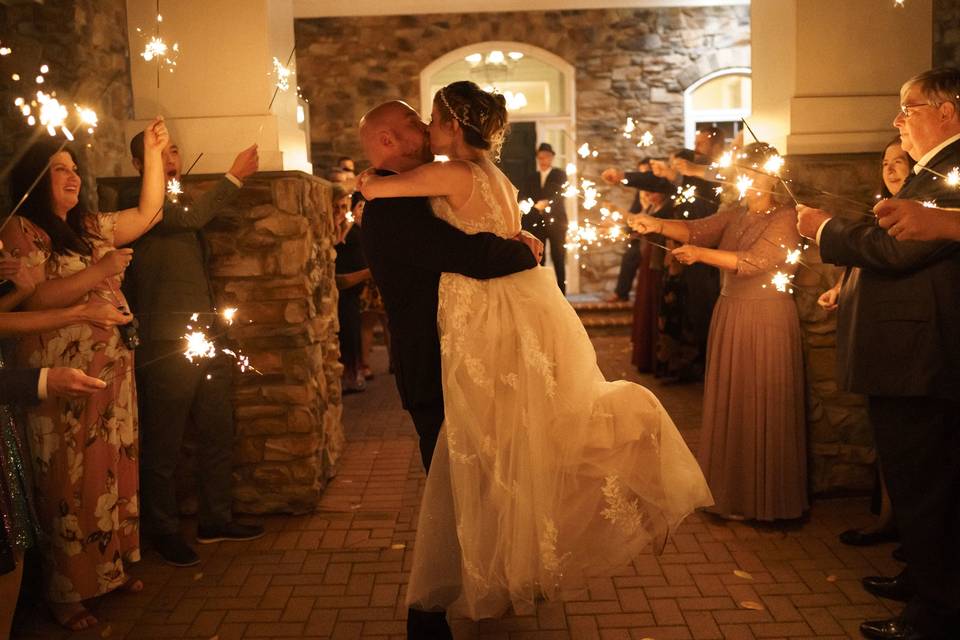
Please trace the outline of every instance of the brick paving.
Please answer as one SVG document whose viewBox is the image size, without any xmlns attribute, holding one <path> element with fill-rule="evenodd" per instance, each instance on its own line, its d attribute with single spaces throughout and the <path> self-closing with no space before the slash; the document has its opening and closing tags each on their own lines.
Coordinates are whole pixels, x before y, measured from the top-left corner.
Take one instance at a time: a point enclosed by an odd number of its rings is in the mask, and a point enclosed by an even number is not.
<svg viewBox="0 0 960 640">
<path fill-rule="evenodd" d="M 110 594 L 92 605 L 102 624 L 83 633 L 69 635 L 53 625 L 35 598 L 22 597 L 14 632 L 14 638 L 194 638 L 224 640 L 244 638 L 404 639 L 404 588 L 411 559 L 416 510 L 424 482 L 411 421 L 400 408 L 392 377 L 381 373 L 365 393 L 346 397 L 344 419 L 349 441 L 338 472 L 314 515 L 266 518 L 267 536 L 251 543 L 220 543 L 198 547 L 203 563 L 197 568 L 177 569 L 165 565 L 149 550 L 133 572 L 147 584 L 141 594 Z M 614 574 L 593 579 L 576 600 L 542 605 L 536 615 L 481 622 L 454 622 L 456 640 L 680 640 L 804 638 L 859 638 L 858 625 L 864 617 L 885 617 L 897 612 L 896 603 L 877 599 L 860 589 L 859 577 L 872 574 L 894 575 L 901 568 L 890 556 L 892 544 L 858 550 L 838 544 L 837 532 L 869 522 L 867 499 L 818 500 L 807 521 L 786 526 L 757 526 L 696 514 L 686 521 L 659 557 L 646 553 Z M 702 389 L 697 386 L 660 386 L 650 377 L 633 374 L 625 337 L 603 336 L 594 339 L 607 378 L 628 378 L 650 386 L 660 397 L 692 447 L 696 442 Z M 378 351 L 378 364 L 385 369 L 383 350 Z"/>
</svg>

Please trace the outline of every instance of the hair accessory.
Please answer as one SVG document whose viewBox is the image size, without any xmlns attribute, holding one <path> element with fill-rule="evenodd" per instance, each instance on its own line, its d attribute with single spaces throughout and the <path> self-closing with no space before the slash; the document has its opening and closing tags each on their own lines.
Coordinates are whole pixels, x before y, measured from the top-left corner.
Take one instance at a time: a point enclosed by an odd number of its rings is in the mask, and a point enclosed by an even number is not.
<svg viewBox="0 0 960 640">
<path fill-rule="evenodd" d="M 479 127 L 470 122 L 470 120 L 466 113 L 462 116 L 453 109 L 448 100 L 445 93 L 446 87 L 440 89 L 439 94 L 444 105 L 451 114 L 462 126 L 469 127 L 482 136 L 483 134 Z M 485 112 L 481 111 L 481 117 L 484 117 Z"/>
</svg>

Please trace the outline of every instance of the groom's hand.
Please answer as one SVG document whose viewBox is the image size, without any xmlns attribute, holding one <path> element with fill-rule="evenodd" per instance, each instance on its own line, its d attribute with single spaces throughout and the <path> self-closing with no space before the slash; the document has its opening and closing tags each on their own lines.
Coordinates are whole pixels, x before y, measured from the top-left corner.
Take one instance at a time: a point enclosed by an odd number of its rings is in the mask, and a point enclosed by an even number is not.
<svg viewBox="0 0 960 640">
<path fill-rule="evenodd" d="M 528 247 L 533 254 L 538 264 L 541 262 L 543 254 L 544 246 L 543 242 L 538 239 L 527 231 L 520 231 L 513 239 L 523 243 Z"/>
</svg>

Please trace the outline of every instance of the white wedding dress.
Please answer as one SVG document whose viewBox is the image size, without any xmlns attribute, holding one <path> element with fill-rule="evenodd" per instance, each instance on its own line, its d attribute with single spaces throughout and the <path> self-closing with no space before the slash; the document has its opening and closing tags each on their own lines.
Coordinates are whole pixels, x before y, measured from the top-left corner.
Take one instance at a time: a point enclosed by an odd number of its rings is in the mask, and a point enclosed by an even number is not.
<svg viewBox="0 0 960 640">
<path fill-rule="evenodd" d="M 540 267 L 506 277 L 483 281 L 445 272 L 440 280 L 438 321 L 440 331 L 445 420 L 432 462 L 421 507 L 407 597 L 408 605 L 421 610 L 447 609 L 448 615 L 476 619 L 501 616 L 512 606 L 517 613 L 532 612 L 536 600 L 560 597 L 562 590 L 582 586 L 582 578 L 627 565 L 650 543 L 659 551 L 669 535 L 692 510 L 712 504 L 712 497 L 698 464 L 658 399 L 647 388 L 623 381 L 607 382 L 598 368 L 595 351 L 580 320 L 558 288 L 553 270 Z M 492 232 L 506 239 L 521 230 L 515 187 L 489 160 L 471 164 L 475 190 L 465 206 L 454 212 L 444 197 L 430 199 L 436 215 L 467 233 Z"/>
</svg>

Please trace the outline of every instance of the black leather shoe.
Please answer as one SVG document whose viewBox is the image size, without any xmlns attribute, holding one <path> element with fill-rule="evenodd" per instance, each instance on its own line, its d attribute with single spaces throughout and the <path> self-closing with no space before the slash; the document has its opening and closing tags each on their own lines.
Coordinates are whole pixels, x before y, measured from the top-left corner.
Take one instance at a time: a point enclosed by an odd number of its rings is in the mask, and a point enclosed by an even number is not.
<svg viewBox="0 0 960 640">
<path fill-rule="evenodd" d="M 894 577 L 874 576 L 870 576 L 862 578 L 862 585 L 866 591 L 876 596 L 904 602 L 910 601 L 914 594 L 914 590 L 912 585 L 908 584 L 908 580 L 904 573 L 902 572 Z"/>
<path fill-rule="evenodd" d="M 884 543 L 897 541 L 898 537 L 894 531 L 888 530 L 881 530 L 870 532 L 864 532 L 858 529 L 850 529 L 843 532 L 839 535 L 840 542 L 846 545 L 853 546 L 871 546 Z"/>
<path fill-rule="evenodd" d="M 198 527 L 197 541 L 201 544 L 206 544 L 224 541 L 246 541 L 258 539 L 265 534 L 263 527 L 259 525 L 244 524 L 232 521 L 219 527 L 212 528 Z"/>
<path fill-rule="evenodd" d="M 898 618 L 882 620 L 871 620 L 861 623 L 860 628 L 861 634 L 866 638 L 873 640 L 926 640 L 931 638 L 921 633 L 914 627 Z"/>
<path fill-rule="evenodd" d="M 906 557 L 903 551 L 903 546 L 897 546 L 892 552 L 891 554 L 894 559 L 900 562 L 906 563 Z"/>
<path fill-rule="evenodd" d="M 158 536 L 153 540 L 154 547 L 164 561 L 168 564 L 179 567 L 188 567 L 198 565 L 200 561 L 199 557 L 195 551 L 189 546 L 179 534 L 170 534 L 166 535 Z"/>
</svg>

